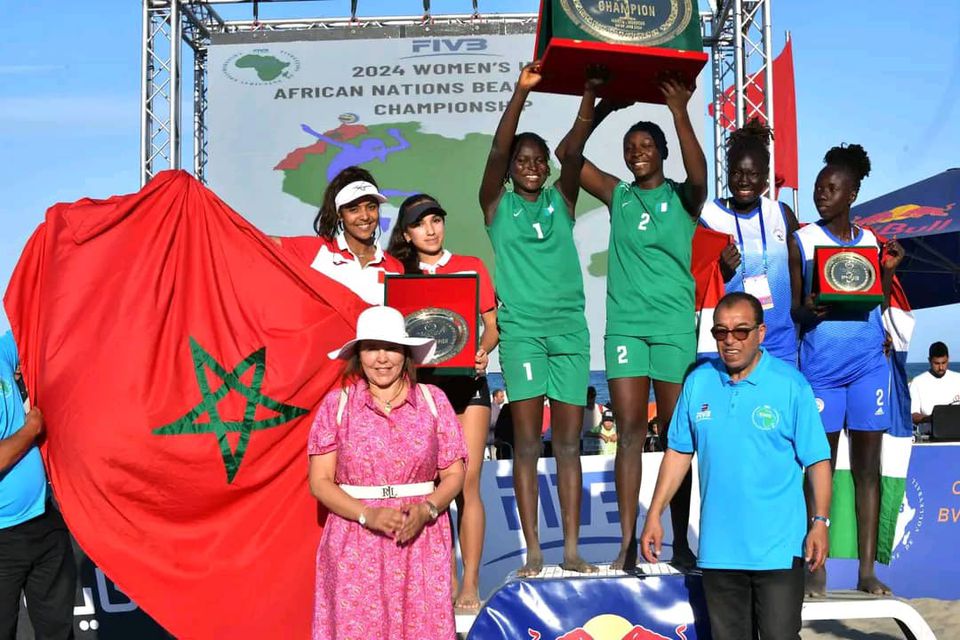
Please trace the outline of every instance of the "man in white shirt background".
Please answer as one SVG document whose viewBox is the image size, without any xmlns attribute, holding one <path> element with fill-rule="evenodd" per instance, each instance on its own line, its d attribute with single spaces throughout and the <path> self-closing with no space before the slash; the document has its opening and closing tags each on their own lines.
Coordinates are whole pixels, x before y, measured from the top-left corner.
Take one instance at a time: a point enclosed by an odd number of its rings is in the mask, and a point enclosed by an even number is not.
<svg viewBox="0 0 960 640">
<path fill-rule="evenodd" d="M 960 373 L 948 370 L 949 355 L 947 346 L 942 342 L 937 341 L 930 345 L 928 361 L 930 365 L 930 369 L 914 378 L 909 385 L 911 400 L 911 411 L 914 425 L 919 425 L 930 422 L 934 407 L 941 405 L 960 404 Z M 929 427 L 920 430 L 924 432 L 929 432 Z"/>
</svg>

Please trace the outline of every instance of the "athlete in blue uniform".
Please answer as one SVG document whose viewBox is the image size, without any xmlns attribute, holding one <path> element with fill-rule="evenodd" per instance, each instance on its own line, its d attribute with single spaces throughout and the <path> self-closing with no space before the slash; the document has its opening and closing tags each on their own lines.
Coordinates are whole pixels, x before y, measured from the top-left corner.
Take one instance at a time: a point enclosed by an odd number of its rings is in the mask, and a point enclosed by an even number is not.
<svg viewBox="0 0 960 640">
<path fill-rule="evenodd" d="M 814 274 L 813 253 L 816 246 L 874 247 L 879 252 L 885 309 L 888 304 L 894 273 L 904 256 L 903 248 L 895 241 L 887 242 L 882 248 L 871 231 L 851 224 L 849 214 L 863 178 L 869 174 L 870 162 L 864 149 L 857 145 L 830 148 L 824 159 L 826 164 L 817 177 L 814 193 L 814 201 L 821 218 L 817 223 L 807 225 L 790 236 L 789 246 L 794 318 L 801 327 L 800 368 L 813 387 L 831 448 L 831 462 L 835 466 L 840 430 L 846 427 L 850 440 L 851 470 L 854 477 L 858 534 L 859 566 L 858 589 L 873 594 L 889 594 L 891 589 L 877 579 L 874 568 L 876 553 L 879 505 L 880 453 L 883 433 L 889 428 L 890 413 L 887 408 L 889 369 L 884 351 L 885 333 L 878 307 L 867 313 L 843 313 L 824 305 L 818 305 L 811 290 Z M 826 576 L 822 568 L 808 579 L 807 592 L 813 595 L 825 594 Z"/>
<path fill-rule="evenodd" d="M 787 244 L 787 238 L 800 227 L 794 212 L 786 205 L 763 195 L 768 190 L 770 129 L 754 119 L 742 128 L 732 133 L 728 141 L 727 158 L 728 188 L 731 196 L 705 203 L 699 221 L 705 227 L 730 235 L 734 240 L 721 253 L 720 264 L 725 283 L 725 293 L 741 291 L 753 294 L 762 304 L 767 330 L 764 347 L 768 353 L 796 367 L 797 353 L 797 330 L 791 314 L 792 297 Z"/>
</svg>

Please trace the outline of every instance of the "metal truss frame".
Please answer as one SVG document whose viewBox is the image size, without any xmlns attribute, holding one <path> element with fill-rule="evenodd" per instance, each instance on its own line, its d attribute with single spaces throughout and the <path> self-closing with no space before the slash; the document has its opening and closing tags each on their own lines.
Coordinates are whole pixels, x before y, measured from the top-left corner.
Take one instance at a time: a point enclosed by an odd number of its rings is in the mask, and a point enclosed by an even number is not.
<svg viewBox="0 0 960 640">
<path fill-rule="evenodd" d="M 727 191 L 727 173 L 726 150 L 730 132 L 742 126 L 752 118 L 758 118 L 774 130 L 774 102 L 772 72 L 772 41 L 771 0 L 722 0 L 717 3 L 716 12 L 701 15 L 705 44 L 710 45 L 714 119 L 714 169 L 715 191 L 718 197 Z M 774 143 L 771 139 L 770 150 L 769 185 L 775 186 Z"/>
<path fill-rule="evenodd" d="M 181 168 L 181 98 L 183 43 L 193 52 L 193 171 L 198 180 L 205 181 L 207 161 L 207 50 L 213 36 L 220 34 L 265 31 L 329 31 L 383 28 L 410 25 L 470 25 L 478 23 L 524 24 L 536 21 L 536 14 L 481 15 L 477 13 L 457 15 L 431 16 L 429 2 L 424 3 L 425 14 L 421 17 L 356 17 L 356 1 L 351 2 L 351 16 L 347 18 L 257 20 L 257 0 L 143 0 L 141 103 L 141 185 L 145 184 L 160 170 Z M 711 49 L 714 120 L 714 167 L 716 195 L 726 191 L 726 143 L 731 130 L 741 126 L 752 117 L 759 117 L 773 127 L 772 57 L 770 0 L 720 0 L 715 11 L 700 14 L 705 44 Z M 213 7 L 225 4 L 252 4 L 254 9 L 254 20 L 223 20 Z M 774 165 L 770 163 L 770 185 L 774 184 Z"/>
</svg>

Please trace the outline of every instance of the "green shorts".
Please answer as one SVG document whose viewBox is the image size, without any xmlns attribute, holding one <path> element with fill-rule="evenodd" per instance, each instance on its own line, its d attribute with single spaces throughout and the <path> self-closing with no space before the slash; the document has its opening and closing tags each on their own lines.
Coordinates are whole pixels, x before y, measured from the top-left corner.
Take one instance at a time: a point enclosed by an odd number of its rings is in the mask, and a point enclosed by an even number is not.
<svg viewBox="0 0 960 640">
<path fill-rule="evenodd" d="M 499 350 L 500 363 L 509 401 L 521 400 L 542 396 L 570 404 L 582 406 L 586 404 L 586 392 L 589 381 L 589 334 L 587 328 L 573 333 L 542 338 L 505 338 L 501 335 Z"/>
<path fill-rule="evenodd" d="M 694 332 L 681 334 L 645 337 L 614 335 L 605 335 L 605 363 L 607 379 L 634 377 L 646 377 L 664 382 L 681 383 L 696 359 L 696 336 Z"/>
</svg>

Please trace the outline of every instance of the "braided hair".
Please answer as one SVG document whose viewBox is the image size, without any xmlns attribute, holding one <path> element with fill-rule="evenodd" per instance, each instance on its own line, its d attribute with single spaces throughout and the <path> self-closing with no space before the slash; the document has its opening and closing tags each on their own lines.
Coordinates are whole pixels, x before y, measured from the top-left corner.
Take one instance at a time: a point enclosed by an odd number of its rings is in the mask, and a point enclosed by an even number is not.
<svg viewBox="0 0 960 640">
<path fill-rule="evenodd" d="M 853 179 L 858 191 L 862 180 L 869 175 L 871 168 L 870 160 L 864 148 L 858 144 L 842 144 L 829 149 L 823 158 L 827 166 L 836 167 L 847 172 Z"/>
<path fill-rule="evenodd" d="M 752 118 L 747 124 L 731 133 L 726 143 L 727 149 L 727 166 L 729 172 L 744 156 L 750 156 L 756 159 L 761 165 L 760 170 L 765 173 L 769 171 L 770 157 L 769 144 L 772 137 L 772 130 L 756 118 Z"/>
<path fill-rule="evenodd" d="M 368 170 L 354 166 L 349 166 L 344 169 L 331 180 L 324 193 L 322 204 L 317 213 L 313 225 L 314 229 L 317 235 L 331 240 L 336 236 L 339 217 L 335 202 L 335 198 L 338 192 L 352 182 L 361 181 L 369 182 L 379 189 L 377 183 Z"/>
</svg>

